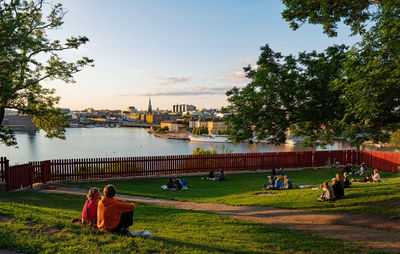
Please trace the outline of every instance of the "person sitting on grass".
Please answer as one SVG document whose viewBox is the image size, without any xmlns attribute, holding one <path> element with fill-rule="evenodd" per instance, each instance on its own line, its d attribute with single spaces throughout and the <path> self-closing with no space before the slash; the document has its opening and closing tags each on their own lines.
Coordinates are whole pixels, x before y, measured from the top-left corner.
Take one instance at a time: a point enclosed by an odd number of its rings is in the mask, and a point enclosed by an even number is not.
<svg viewBox="0 0 400 254">
<path fill-rule="evenodd" d="M 283 189 L 283 182 L 282 184 L 281 176 L 276 176 L 275 180 L 275 184 L 273 188 L 275 190 L 279 190 Z"/>
<path fill-rule="evenodd" d="M 287 175 L 285 175 L 284 178 L 284 184 L 283 189 L 287 190 L 289 189 L 293 189 L 292 181 L 289 179 Z"/>
<path fill-rule="evenodd" d="M 222 169 L 218 175 L 217 180 L 218 181 L 226 181 L 227 179 Z"/>
<path fill-rule="evenodd" d="M 277 169 L 273 168 L 272 167 L 271 176 L 276 176 L 276 170 Z"/>
<path fill-rule="evenodd" d="M 366 174 L 363 179 L 357 180 L 352 179 L 353 182 L 368 183 L 369 183 L 373 181 L 369 174 Z"/>
<path fill-rule="evenodd" d="M 175 189 L 176 188 L 173 178 L 170 178 L 168 182 L 167 183 L 167 188 L 170 189 Z"/>
<path fill-rule="evenodd" d="M 343 181 L 344 188 L 350 188 L 351 186 L 351 182 L 349 178 L 349 176 L 347 172 L 344 172 L 344 176 Z"/>
<path fill-rule="evenodd" d="M 285 174 L 284 175 L 284 170 L 281 168 L 280 167 L 279 174 L 279 175 L 283 177 Z"/>
<path fill-rule="evenodd" d="M 87 224 L 94 227 L 97 227 L 97 212 L 98 202 L 101 195 L 99 189 L 96 187 L 92 187 L 89 191 L 87 197 L 87 199 L 84 205 L 82 212 L 82 222 L 83 224 Z"/>
<path fill-rule="evenodd" d="M 265 189 L 268 190 L 273 189 L 275 185 L 275 176 L 271 176 L 273 175 L 269 176 L 268 183 L 264 185 Z"/>
<path fill-rule="evenodd" d="M 373 182 L 379 182 L 381 181 L 380 176 L 380 174 L 379 174 L 377 169 L 375 169 L 373 170 L 374 174 L 372 177 Z"/>
<path fill-rule="evenodd" d="M 366 172 L 367 168 L 364 162 L 363 162 L 360 167 L 360 170 L 359 171 L 354 174 L 356 174 L 360 176 L 364 176 Z"/>
<path fill-rule="evenodd" d="M 209 179 L 214 178 L 215 178 L 214 172 L 215 171 L 211 170 L 208 175 L 208 177 Z"/>
<path fill-rule="evenodd" d="M 352 168 L 350 163 L 348 163 L 344 168 L 342 171 L 343 175 L 345 172 L 350 175 L 353 174 Z"/>
<path fill-rule="evenodd" d="M 332 187 L 334 194 L 337 199 L 343 198 L 344 196 L 344 190 L 343 185 L 341 185 L 340 181 L 336 178 L 332 178 Z"/>
<path fill-rule="evenodd" d="M 335 200 L 336 197 L 335 197 L 333 189 L 328 183 L 329 182 L 325 182 L 327 181 L 323 182 L 322 189 L 323 191 L 319 199 L 317 200 L 322 201 L 331 201 Z"/>
<path fill-rule="evenodd" d="M 124 234 L 128 234 L 130 232 L 128 230 L 129 226 L 133 225 L 133 213 L 135 209 L 135 204 L 125 202 L 121 200 L 114 198 L 116 191 L 115 187 L 110 184 L 105 187 L 103 191 L 104 195 L 101 200 L 98 204 L 97 217 L 97 226 L 101 231 L 108 232 L 112 232 Z"/>
</svg>

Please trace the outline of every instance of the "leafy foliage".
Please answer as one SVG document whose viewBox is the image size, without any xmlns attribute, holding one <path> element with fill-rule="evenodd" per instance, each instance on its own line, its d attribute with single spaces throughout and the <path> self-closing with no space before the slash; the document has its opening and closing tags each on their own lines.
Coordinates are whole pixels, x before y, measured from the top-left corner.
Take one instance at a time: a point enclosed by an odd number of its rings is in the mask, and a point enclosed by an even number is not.
<svg viewBox="0 0 400 254">
<path fill-rule="evenodd" d="M 197 128 L 193 128 L 192 133 L 192 134 L 197 135 L 205 135 L 209 133 L 208 130 L 209 129 L 205 126 L 204 126 Z"/>
<path fill-rule="evenodd" d="M 329 47 L 324 53 L 313 52 L 309 53 L 304 52 L 295 57 L 291 55 L 283 56 L 280 52 L 275 52 L 267 45 L 261 48 L 262 52 L 257 63 L 257 68 L 252 68 L 248 66 L 245 70 L 247 77 L 252 80 L 248 85 L 241 89 L 235 88 L 227 92 L 229 104 L 228 109 L 232 113 L 226 117 L 229 124 L 229 135 L 234 142 L 238 142 L 250 139 L 255 135 L 259 140 L 266 139 L 273 144 L 285 143 L 287 131 L 291 130 L 295 136 L 304 136 L 306 144 L 313 145 L 318 141 L 324 144 L 333 142 L 332 137 L 338 132 L 337 125 L 337 120 L 343 116 L 343 109 L 340 102 L 341 91 L 332 89 L 330 85 L 341 73 L 346 49 L 345 45 Z"/>
<path fill-rule="evenodd" d="M 46 80 L 58 79 L 70 83 L 74 82 L 73 74 L 81 71 L 84 66 L 92 66 L 93 60 L 86 57 L 83 57 L 75 62 L 68 62 L 59 57 L 60 52 L 71 49 L 77 49 L 89 40 L 83 36 L 67 38 L 65 42 L 57 40 L 50 40 L 47 36 L 47 31 L 60 29 L 63 23 L 63 18 L 66 13 L 62 8 L 62 4 L 55 4 L 47 7 L 44 0 L 21 1 L 17 0 L 1 0 L 0 5 L 0 86 L 1 90 L 0 99 L 0 124 L 3 120 L 5 108 L 17 109 L 20 113 L 34 116 L 33 120 L 36 126 L 46 132 L 47 137 L 64 138 L 67 117 L 55 107 L 60 97 L 54 96 L 55 90 L 42 87 L 40 83 Z M 8 131 L 0 129 L 0 140 L 7 145 L 16 145 L 14 135 Z M 43 9 L 50 9 L 46 17 Z"/>
<path fill-rule="evenodd" d="M 391 144 L 398 148 L 400 148 L 400 129 L 396 130 L 398 131 L 392 132 L 391 133 L 391 138 L 390 140 Z"/>
<path fill-rule="evenodd" d="M 217 145 L 214 145 L 212 149 L 210 150 L 211 149 L 204 150 L 203 148 L 199 147 L 197 147 L 194 149 L 192 154 L 195 155 L 205 155 L 214 154 L 218 154 Z M 220 154 L 231 154 L 233 151 L 233 149 L 231 149 L 227 146 L 223 145 L 222 144 Z"/>
<path fill-rule="evenodd" d="M 336 36 L 337 23 L 343 20 L 346 25 L 349 25 L 354 33 L 361 33 L 365 32 L 365 22 L 373 18 L 375 14 L 371 12 L 372 6 L 381 4 L 381 1 L 377 0 L 345 0 L 337 1 L 315 0 L 282 0 L 286 8 L 282 13 L 283 18 L 290 23 L 292 29 L 297 30 L 303 23 L 307 22 L 313 24 L 323 24 L 324 33 L 326 33 L 330 36 Z"/>
</svg>

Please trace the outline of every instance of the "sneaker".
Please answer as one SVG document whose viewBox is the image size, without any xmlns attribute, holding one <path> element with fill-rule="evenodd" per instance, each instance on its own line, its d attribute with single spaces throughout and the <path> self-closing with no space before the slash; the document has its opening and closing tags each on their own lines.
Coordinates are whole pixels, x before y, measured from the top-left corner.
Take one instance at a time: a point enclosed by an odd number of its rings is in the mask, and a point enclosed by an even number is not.
<svg viewBox="0 0 400 254">
<path fill-rule="evenodd" d="M 143 236 L 148 236 L 146 237 L 153 238 L 154 236 L 154 235 L 148 231 L 144 230 L 146 231 L 143 231 Z"/>
</svg>

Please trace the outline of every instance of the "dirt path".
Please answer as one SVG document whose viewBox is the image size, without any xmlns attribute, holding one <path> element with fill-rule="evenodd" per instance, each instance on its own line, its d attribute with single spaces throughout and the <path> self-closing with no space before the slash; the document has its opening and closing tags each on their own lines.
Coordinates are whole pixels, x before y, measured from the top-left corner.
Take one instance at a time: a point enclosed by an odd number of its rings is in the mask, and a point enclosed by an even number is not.
<svg viewBox="0 0 400 254">
<path fill-rule="evenodd" d="M 156 205 L 174 207 L 182 209 L 201 211 L 206 211 L 229 216 L 233 218 L 276 226 L 284 226 L 290 229 L 305 231 L 311 233 L 323 235 L 327 237 L 353 241 L 354 242 L 361 242 L 370 247 L 382 251 L 400 253 L 400 222 L 397 220 L 391 220 L 374 216 L 342 214 L 331 214 L 302 210 L 293 210 L 259 206 L 232 206 L 223 204 L 187 202 L 150 198 L 137 196 L 121 195 L 116 194 L 116 197 L 129 201 L 146 203 Z M 51 193 L 62 193 L 80 195 L 87 195 L 87 189 L 63 187 L 57 187 L 41 191 Z"/>
</svg>

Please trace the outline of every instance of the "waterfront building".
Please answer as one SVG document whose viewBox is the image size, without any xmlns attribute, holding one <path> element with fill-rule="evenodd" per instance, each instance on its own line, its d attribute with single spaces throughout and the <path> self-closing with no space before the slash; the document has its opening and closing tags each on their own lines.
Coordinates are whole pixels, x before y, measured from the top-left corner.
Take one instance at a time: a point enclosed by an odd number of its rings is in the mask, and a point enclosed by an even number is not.
<svg viewBox="0 0 400 254">
<path fill-rule="evenodd" d="M 214 119 L 210 121 L 207 121 L 207 126 L 209 134 L 215 134 L 220 131 L 224 131 L 226 130 L 226 126 L 224 121 L 221 119 Z"/>
<path fill-rule="evenodd" d="M 168 127 L 168 130 L 171 132 L 184 132 L 186 131 L 186 127 L 181 121 L 165 120 L 163 122 L 162 120 L 160 124 L 161 128 Z"/>
<path fill-rule="evenodd" d="M 2 126 L 7 129 L 10 129 L 14 131 L 26 131 L 30 134 L 34 134 L 38 129 L 37 128 L 32 121 L 33 117 L 32 116 L 18 115 L 7 115 L 9 116 L 4 116 L 3 123 L 2 121 Z"/>
</svg>

